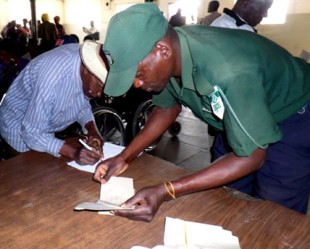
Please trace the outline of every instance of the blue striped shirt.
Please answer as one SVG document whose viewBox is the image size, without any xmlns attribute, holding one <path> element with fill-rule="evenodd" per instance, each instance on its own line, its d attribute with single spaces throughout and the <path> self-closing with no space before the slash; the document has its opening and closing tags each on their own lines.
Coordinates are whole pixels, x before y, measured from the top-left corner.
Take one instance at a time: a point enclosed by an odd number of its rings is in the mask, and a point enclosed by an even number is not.
<svg viewBox="0 0 310 249">
<path fill-rule="evenodd" d="M 79 51 L 81 45 L 75 44 L 67 44 L 54 49 L 39 56 L 32 60 L 21 72 L 12 84 L 0 108 L 0 132 L 3 138 L 15 149 L 20 152 L 24 152 L 31 149 L 37 151 L 50 153 L 55 156 L 59 156 L 60 149 L 65 141 L 56 138 L 54 133 L 62 130 L 72 123 L 76 121 L 83 127 L 89 121 L 94 120 L 90 105 L 83 92 L 80 70 L 81 61 Z"/>
</svg>

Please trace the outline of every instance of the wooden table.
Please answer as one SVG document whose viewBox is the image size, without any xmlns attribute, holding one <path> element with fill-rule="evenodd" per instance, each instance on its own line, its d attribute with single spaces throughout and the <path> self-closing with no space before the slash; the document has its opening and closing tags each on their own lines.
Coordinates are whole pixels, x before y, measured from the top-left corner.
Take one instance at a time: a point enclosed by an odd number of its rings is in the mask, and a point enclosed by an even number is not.
<svg viewBox="0 0 310 249">
<path fill-rule="evenodd" d="M 165 217 L 179 218 L 183 220 L 218 225 L 238 236 L 242 249 L 267 248 L 287 248 L 310 249 L 310 218 L 268 201 L 256 201 L 242 200 L 231 196 L 222 188 L 215 189 L 181 197 L 176 200 L 164 203 L 151 223 L 132 221 L 120 217 L 100 215 L 95 212 L 84 211 L 80 212 L 73 210 L 76 204 L 85 201 L 96 201 L 99 196 L 100 185 L 92 180 L 92 174 L 78 170 L 67 165 L 62 159 L 58 159 L 44 153 L 28 152 L 14 158 L 0 163 L 0 248 L 87 248 L 128 249 L 135 245 L 153 247 L 163 243 Z M 188 172 L 166 161 L 147 155 L 143 155 L 132 163 L 129 169 L 122 175 L 134 178 L 134 183 L 136 190 L 147 185 L 159 183 L 182 176 Z"/>
</svg>

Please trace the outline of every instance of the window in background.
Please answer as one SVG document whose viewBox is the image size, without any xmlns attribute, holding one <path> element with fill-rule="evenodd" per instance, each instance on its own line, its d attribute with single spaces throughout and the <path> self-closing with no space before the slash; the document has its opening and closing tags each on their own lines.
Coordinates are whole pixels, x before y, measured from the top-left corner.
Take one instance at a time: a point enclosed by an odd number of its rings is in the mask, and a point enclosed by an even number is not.
<svg viewBox="0 0 310 249">
<path fill-rule="evenodd" d="M 288 5 L 289 0 L 273 0 L 273 3 L 271 7 L 268 12 L 268 17 L 263 19 L 264 20 L 260 23 L 263 24 L 284 24 L 286 21 L 286 17 L 287 13 Z"/>
<path fill-rule="evenodd" d="M 190 0 L 192 1 L 184 0 L 180 0 L 173 3 L 170 3 L 168 6 L 168 20 L 169 20 L 171 16 L 175 14 L 179 8 L 182 10 L 182 16 L 185 16 L 186 18 L 186 24 L 196 24 L 197 22 L 198 9 L 200 5 L 201 1 L 199 0 Z"/>
<path fill-rule="evenodd" d="M 16 20 L 17 24 L 22 24 L 23 22 L 22 23 L 23 18 L 27 18 L 29 21 L 31 18 L 31 8 L 30 1 L 10 0 L 7 1 L 8 11 L 8 17 L 9 21 L 12 20 Z M 62 11 L 62 2 L 54 0 L 55 1 L 43 0 L 37 0 L 36 3 L 36 18 L 37 20 L 41 20 L 41 15 L 44 13 L 48 13 L 48 14 L 50 18 L 50 22 L 53 22 L 53 17 L 56 15 L 61 15 Z"/>
<path fill-rule="evenodd" d="M 31 19 L 31 12 L 30 5 L 30 1 L 11 0 L 7 2 L 7 8 L 8 14 L 7 12 L 8 17 L 8 21 L 16 20 L 17 25 L 18 24 L 22 24 L 23 22 L 22 23 L 23 18 Z"/>
<path fill-rule="evenodd" d="M 102 12 L 100 7 L 100 1 L 96 0 L 97 1 L 71 0 L 70 1 L 66 1 L 66 5 L 65 7 L 69 10 L 65 12 L 65 17 L 66 23 L 74 26 L 75 27 L 80 27 L 77 29 L 82 30 L 82 27 L 86 27 L 89 28 L 90 26 L 90 22 L 94 20 L 94 26 L 98 29 L 100 29 L 101 19 Z M 86 34 L 84 33 L 80 33 L 84 35 Z M 77 31 L 74 33 L 78 33 Z"/>
<path fill-rule="evenodd" d="M 115 8 L 115 12 L 118 13 L 126 9 L 135 4 L 135 3 L 131 4 L 117 4 Z"/>
</svg>

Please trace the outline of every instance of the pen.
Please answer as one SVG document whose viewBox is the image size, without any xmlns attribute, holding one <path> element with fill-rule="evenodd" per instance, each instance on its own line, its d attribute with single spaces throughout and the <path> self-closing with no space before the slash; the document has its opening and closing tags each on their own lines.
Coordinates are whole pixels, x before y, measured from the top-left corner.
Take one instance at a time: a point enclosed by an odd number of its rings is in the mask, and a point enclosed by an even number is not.
<svg viewBox="0 0 310 249">
<path fill-rule="evenodd" d="M 87 149 L 97 154 L 98 154 L 98 153 L 94 151 L 92 147 L 87 144 L 81 139 L 79 139 L 79 142 Z M 104 158 L 101 156 L 100 160 L 103 161 Z"/>
</svg>

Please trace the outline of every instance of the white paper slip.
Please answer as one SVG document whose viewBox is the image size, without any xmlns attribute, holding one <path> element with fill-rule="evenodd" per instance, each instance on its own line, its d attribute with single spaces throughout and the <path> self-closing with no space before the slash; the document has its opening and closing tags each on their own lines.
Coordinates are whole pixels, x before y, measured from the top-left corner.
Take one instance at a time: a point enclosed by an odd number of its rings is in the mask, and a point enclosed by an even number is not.
<svg viewBox="0 0 310 249">
<path fill-rule="evenodd" d="M 112 176 L 108 182 L 104 184 L 101 184 L 100 195 L 100 199 L 95 202 L 83 202 L 77 205 L 74 209 L 77 210 L 90 210 L 99 211 L 100 214 L 111 214 L 104 211 L 119 210 L 121 209 L 126 210 L 130 210 L 135 207 L 124 208 L 120 206 L 124 203 L 124 202 L 134 195 L 135 192 L 133 184 L 133 180 L 132 178 Z"/>
<path fill-rule="evenodd" d="M 114 203 L 117 205 L 123 204 L 124 202 L 134 195 L 135 192 L 133 184 L 133 180 L 132 178 L 112 176 L 108 182 L 104 184 L 101 184 L 100 193 L 100 200 L 101 200 L 108 203 Z"/>
<path fill-rule="evenodd" d="M 220 226 L 210 225 L 201 223 L 186 221 L 179 219 L 172 218 L 166 217 L 165 225 L 164 238 L 164 245 L 158 245 L 154 247 L 150 248 L 146 248 L 141 246 L 134 246 L 130 249 L 240 249 L 239 241 L 238 237 L 232 235 L 232 231 L 225 230 Z"/>
<path fill-rule="evenodd" d="M 101 184 L 100 193 L 100 200 L 106 203 L 114 203 L 114 204 L 119 206 L 132 197 L 135 193 L 133 182 L 132 178 L 112 176 L 108 182 L 104 184 Z M 100 214 L 109 214 L 109 212 L 107 212 L 101 211 Z"/>
<path fill-rule="evenodd" d="M 103 149 L 104 155 L 104 159 L 107 159 L 115 156 L 124 150 L 124 148 L 126 147 L 117 145 L 110 143 L 104 143 Z M 81 165 L 74 161 L 71 161 L 67 163 L 68 165 L 80 170 L 92 173 L 94 173 L 97 165 L 99 162 L 93 165 Z"/>
<path fill-rule="evenodd" d="M 77 205 L 74 209 L 77 210 L 87 210 L 100 211 L 117 210 L 123 209 L 124 210 L 131 210 L 134 208 L 124 208 L 118 205 L 111 203 L 106 203 L 100 200 L 97 201 L 99 202 L 83 202 Z"/>
<path fill-rule="evenodd" d="M 231 231 L 225 230 L 221 227 L 212 225 L 186 221 L 181 220 L 167 217 L 165 222 L 164 245 L 168 247 L 177 248 L 205 249 L 240 249 L 239 241 L 238 237 L 232 235 Z"/>
</svg>

